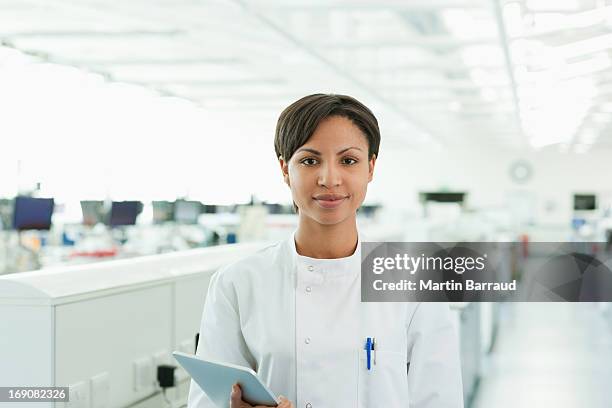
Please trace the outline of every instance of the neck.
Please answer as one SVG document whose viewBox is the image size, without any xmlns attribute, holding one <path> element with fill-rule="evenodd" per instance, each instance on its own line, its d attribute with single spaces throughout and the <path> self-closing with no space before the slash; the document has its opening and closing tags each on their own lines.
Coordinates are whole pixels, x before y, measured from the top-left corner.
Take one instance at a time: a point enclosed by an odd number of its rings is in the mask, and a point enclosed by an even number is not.
<svg viewBox="0 0 612 408">
<path fill-rule="evenodd" d="M 342 258 L 350 256 L 355 252 L 357 244 L 358 236 L 356 225 L 356 218 L 352 217 L 338 224 L 332 225 L 323 225 L 303 216 L 300 216 L 298 226 L 295 236 L 296 251 L 301 255 L 313 258 L 326 259 Z"/>
</svg>

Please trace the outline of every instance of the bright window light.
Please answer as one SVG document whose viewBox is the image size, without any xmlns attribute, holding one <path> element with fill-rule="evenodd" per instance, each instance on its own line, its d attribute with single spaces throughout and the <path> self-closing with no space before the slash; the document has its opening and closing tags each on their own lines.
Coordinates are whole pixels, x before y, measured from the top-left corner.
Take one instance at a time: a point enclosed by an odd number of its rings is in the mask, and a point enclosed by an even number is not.
<svg viewBox="0 0 612 408">
<path fill-rule="evenodd" d="M 241 140 L 253 140 L 273 134 L 275 123 L 271 120 L 266 128 L 244 116 L 211 114 L 185 99 L 159 96 L 155 91 L 134 85 L 107 82 L 104 77 L 71 67 L 39 62 L 10 49 L 0 46 L 0 108 L 4 136 L 10 139 L 10 144 L 3 145 L 1 195 L 14 195 L 18 189 L 31 189 L 39 181 L 45 193 L 51 194 L 61 202 L 83 199 L 136 199 L 146 201 L 156 199 L 171 199 L 185 195 L 208 202 L 222 203 L 247 201 L 251 193 L 261 196 L 276 196 L 287 202 L 289 196 L 280 178 L 277 189 L 262 181 L 278 176 L 273 150 L 265 143 L 254 143 L 255 149 L 236 149 Z M 253 191 L 233 187 L 247 184 Z"/>
</svg>

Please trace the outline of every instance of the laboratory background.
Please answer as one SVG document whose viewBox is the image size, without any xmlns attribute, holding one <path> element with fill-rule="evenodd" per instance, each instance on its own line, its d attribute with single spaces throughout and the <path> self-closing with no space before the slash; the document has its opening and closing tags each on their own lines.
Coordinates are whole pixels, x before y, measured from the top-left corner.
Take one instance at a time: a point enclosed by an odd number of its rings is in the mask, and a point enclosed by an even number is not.
<svg viewBox="0 0 612 408">
<path fill-rule="evenodd" d="M 519 279 L 524 266 L 539 255 L 530 250 L 536 242 L 582 242 L 612 268 L 608 254 L 612 241 L 612 0 L 65 0 L 0 0 L 0 386 L 70 386 L 70 402 L 19 403 L 19 407 L 185 407 L 189 383 L 187 373 L 178 367 L 171 378 L 158 379 L 159 367 L 175 364 L 172 351 L 194 352 L 207 287 L 214 270 L 293 233 L 297 220 L 274 153 L 273 136 L 279 113 L 292 102 L 311 93 L 351 94 L 373 110 L 380 123 L 382 139 L 375 175 L 358 216 L 359 231 L 373 241 L 457 241 L 512 242 L 503 266 L 506 273 Z M 510 407 L 612 407 L 612 311 L 607 303 L 505 303 L 454 303 L 450 305 L 459 336 L 465 406 L 469 408 Z"/>
</svg>

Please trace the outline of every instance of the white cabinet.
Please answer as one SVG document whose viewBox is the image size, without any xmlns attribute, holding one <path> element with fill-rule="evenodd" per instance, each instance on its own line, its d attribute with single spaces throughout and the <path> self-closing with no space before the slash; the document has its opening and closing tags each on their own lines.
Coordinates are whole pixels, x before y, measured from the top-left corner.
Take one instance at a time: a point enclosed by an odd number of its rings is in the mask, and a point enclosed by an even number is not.
<svg viewBox="0 0 612 408">
<path fill-rule="evenodd" d="M 221 266 L 243 257 L 264 246 L 259 244 L 243 244 L 209 248 L 110 262 L 37 271 L 0 276 L 0 383 L 4 386 L 74 386 L 72 392 L 81 400 L 70 403 L 19 403 L 22 408 L 53 408 L 76 406 L 85 408 L 124 407 L 156 394 L 156 366 L 161 362 L 172 362 L 170 352 L 181 349 L 194 353 L 195 335 L 199 329 L 202 309 L 211 275 Z"/>
</svg>

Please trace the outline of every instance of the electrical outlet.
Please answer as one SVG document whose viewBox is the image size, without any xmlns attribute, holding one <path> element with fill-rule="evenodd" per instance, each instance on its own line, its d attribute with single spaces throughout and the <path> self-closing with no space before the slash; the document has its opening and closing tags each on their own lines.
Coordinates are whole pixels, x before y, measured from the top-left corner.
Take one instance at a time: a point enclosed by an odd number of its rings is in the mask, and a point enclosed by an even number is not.
<svg viewBox="0 0 612 408">
<path fill-rule="evenodd" d="M 91 378 L 91 408 L 106 408 L 110 407 L 110 385 L 109 376 L 108 372 L 103 372 Z"/>
<path fill-rule="evenodd" d="M 69 401 L 64 404 L 65 408 L 90 408 L 90 387 L 88 382 L 81 381 L 73 384 L 69 384 Z"/>
<path fill-rule="evenodd" d="M 151 357 L 147 357 L 134 361 L 134 390 L 137 391 L 148 390 L 153 387 L 155 378 L 153 374 L 153 360 Z"/>
</svg>

